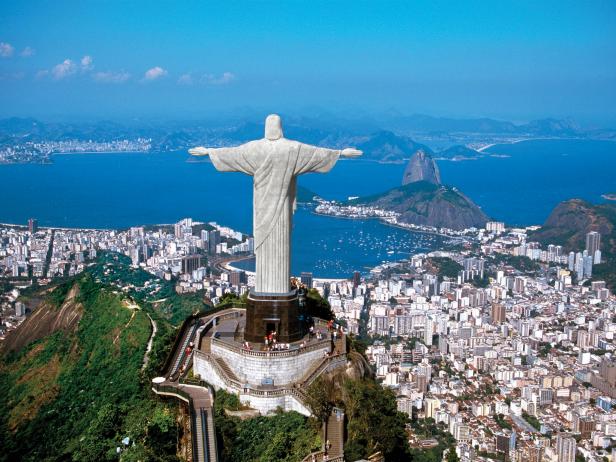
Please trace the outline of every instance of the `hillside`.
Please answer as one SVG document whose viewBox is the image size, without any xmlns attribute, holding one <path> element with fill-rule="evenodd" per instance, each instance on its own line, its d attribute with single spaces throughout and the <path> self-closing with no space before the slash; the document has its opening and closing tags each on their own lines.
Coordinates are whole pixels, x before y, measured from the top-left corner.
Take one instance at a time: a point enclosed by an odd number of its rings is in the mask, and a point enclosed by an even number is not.
<svg viewBox="0 0 616 462">
<path fill-rule="evenodd" d="M 554 209 L 540 230 L 530 235 L 530 239 L 546 245 L 551 244 L 562 245 L 566 251 L 582 251 L 585 246 L 585 235 L 590 231 L 598 231 L 601 235 L 602 264 L 593 266 L 593 280 L 605 280 L 612 291 L 616 290 L 616 203 L 607 203 L 595 205 L 579 199 L 572 199 L 558 204 Z"/>
<path fill-rule="evenodd" d="M 297 186 L 296 195 L 296 199 L 297 203 L 310 203 L 314 202 L 314 197 L 318 196 L 315 192 L 299 185 Z"/>
<path fill-rule="evenodd" d="M 0 461 L 78 460 L 82 461 L 117 460 L 116 447 L 124 447 L 122 458 L 126 460 L 177 460 L 176 447 L 179 431 L 176 422 L 176 405 L 153 399 L 147 385 L 153 370 L 142 371 L 145 351 L 151 331 L 150 321 L 145 312 L 108 287 L 95 283 L 91 275 L 85 274 L 58 287 L 46 296 L 31 318 L 19 327 L 11 336 L 27 339 L 20 342 L 10 341 L 12 352 L 3 356 L 0 365 Z M 169 337 L 169 326 L 159 318 L 150 364 L 160 362 L 161 351 Z M 129 436 L 132 445 L 124 446 L 120 440 Z M 27 331 L 34 326 L 35 334 Z"/>
<path fill-rule="evenodd" d="M 59 330 L 66 332 L 74 332 L 83 314 L 83 304 L 78 300 L 79 290 L 78 285 L 68 283 L 56 288 L 54 292 L 46 297 L 45 301 L 24 321 L 18 330 L 10 332 L 0 346 L 0 352 L 7 352 L 18 351 L 29 344 L 54 333 Z"/>
<path fill-rule="evenodd" d="M 616 254 L 616 241 L 605 238 L 613 235 L 616 222 L 616 204 L 609 203 L 597 205 L 578 199 L 572 199 L 560 203 L 553 210 L 540 230 L 531 235 L 531 239 L 546 245 L 551 244 L 562 245 L 567 251 L 584 249 L 585 243 L 585 235 L 590 231 L 598 231 L 602 236 L 601 250 L 605 253 Z"/>
<path fill-rule="evenodd" d="M 462 145 L 455 145 L 446 149 L 435 154 L 435 156 L 442 159 L 455 160 L 475 160 L 485 155 L 486 154 Z"/>
<path fill-rule="evenodd" d="M 426 146 L 416 142 L 407 137 L 397 135 L 389 131 L 379 131 L 356 145 L 357 149 L 363 150 L 362 160 L 374 160 L 384 162 L 402 162 L 410 158 L 412 154 L 419 150 L 423 151 L 431 154 L 431 150 Z"/>
<path fill-rule="evenodd" d="M 371 196 L 360 198 L 347 202 L 351 205 L 364 205 L 397 212 L 401 214 L 398 220 L 405 223 L 437 227 L 444 227 L 452 229 L 462 229 L 470 227 L 481 227 L 487 222 L 488 218 L 479 207 L 463 194 L 455 188 L 443 185 L 437 185 L 423 181 L 419 181 L 391 189 L 383 193 Z"/>
</svg>

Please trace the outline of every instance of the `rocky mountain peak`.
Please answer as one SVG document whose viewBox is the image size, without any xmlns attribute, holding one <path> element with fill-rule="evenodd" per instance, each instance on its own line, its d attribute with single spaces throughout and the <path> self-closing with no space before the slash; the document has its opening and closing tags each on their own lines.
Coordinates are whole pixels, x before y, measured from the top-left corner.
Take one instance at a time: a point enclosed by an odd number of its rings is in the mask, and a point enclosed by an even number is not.
<svg viewBox="0 0 616 462">
<path fill-rule="evenodd" d="M 416 182 L 423 181 L 438 185 L 441 184 L 440 173 L 438 167 L 432 157 L 422 149 L 418 149 L 412 156 L 404 172 L 402 184 L 405 185 Z"/>
</svg>

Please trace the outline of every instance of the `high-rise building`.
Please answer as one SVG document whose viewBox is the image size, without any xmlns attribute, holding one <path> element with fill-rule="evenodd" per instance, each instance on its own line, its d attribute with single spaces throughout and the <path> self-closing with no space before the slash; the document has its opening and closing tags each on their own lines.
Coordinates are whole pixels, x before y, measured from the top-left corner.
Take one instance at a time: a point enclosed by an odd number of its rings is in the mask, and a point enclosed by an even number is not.
<svg viewBox="0 0 616 462">
<path fill-rule="evenodd" d="M 233 286 L 239 287 L 243 284 L 246 284 L 247 280 L 246 273 L 243 271 L 234 271 L 230 273 L 229 278 L 230 284 Z"/>
<path fill-rule="evenodd" d="M 586 247 L 585 249 L 588 253 L 588 255 L 594 257 L 596 251 L 600 249 L 600 240 L 601 236 L 597 231 L 592 231 L 586 234 Z"/>
<path fill-rule="evenodd" d="M 500 324 L 506 321 L 506 315 L 505 306 L 502 304 L 497 303 L 493 303 L 492 305 L 492 309 L 491 316 L 493 325 L 494 324 Z"/>
<path fill-rule="evenodd" d="M 505 231 L 505 227 L 504 222 L 495 222 L 491 221 L 493 222 L 487 222 L 485 227 L 486 231 L 496 233 L 496 234 L 500 234 L 504 232 Z"/>
<path fill-rule="evenodd" d="M 182 273 L 186 274 L 190 274 L 197 269 L 202 266 L 201 256 L 197 254 L 192 255 L 188 255 L 182 258 Z"/>
<path fill-rule="evenodd" d="M 353 283 L 354 287 L 358 287 L 361 282 L 361 275 L 359 271 L 355 271 L 353 274 Z"/>
<path fill-rule="evenodd" d="M 216 249 L 218 245 L 221 242 L 220 231 L 219 231 L 215 229 L 214 230 L 210 230 L 208 233 L 208 249 L 209 253 L 213 254 L 216 253 Z"/>
<path fill-rule="evenodd" d="M 423 392 L 424 394 L 427 390 L 427 387 L 428 383 L 426 375 L 422 374 L 417 374 L 416 379 L 416 386 L 419 392 Z"/>
<path fill-rule="evenodd" d="M 576 452 L 577 448 L 575 439 L 569 434 L 565 433 L 557 434 L 556 441 L 556 448 L 557 458 L 558 462 L 575 462 Z"/>
<path fill-rule="evenodd" d="M 496 440 L 495 445 L 497 453 L 498 452 L 504 453 L 508 453 L 509 452 L 510 440 L 510 436 L 504 433 L 498 433 L 494 436 L 496 436 Z"/>
<path fill-rule="evenodd" d="M 590 278 L 592 275 L 593 257 L 591 256 L 587 256 L 583 257 L 583 277 L 588 278 Z"/>
<path fill-rule="evenodd" d="M 36 233 L 38 230 L 38 223 L 37 219 L 31 218 L 28 221 L 28 229 L 30 233 Z"/>
<path fill-rule="evenodd" d="M 300 279 L 301 283 L 309 289 L 312 288 L 313 280 L 313 276 L 312 272 L 302 272 L 300 276 Z"/>
</svg>

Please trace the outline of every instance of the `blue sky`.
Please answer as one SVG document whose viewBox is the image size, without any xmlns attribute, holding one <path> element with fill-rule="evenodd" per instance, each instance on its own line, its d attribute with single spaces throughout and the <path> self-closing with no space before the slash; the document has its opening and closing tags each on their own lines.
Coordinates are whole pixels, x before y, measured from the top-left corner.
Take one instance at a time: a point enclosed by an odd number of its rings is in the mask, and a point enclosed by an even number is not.
<svg viewBox="0 0 616 462">
<path fill-rule="evenodd" d="M 547 116 L 571 116 L 587 123 L 616 125 L 616 1 L 552 1 L 301 2 L 211 2 L 101 1 L 73 2 L 2 1 L 0 19 L 0 115 L 124 117 L 144 115 L 178 117 L 234 111 L 246 107 L 299 113 L 310 107 L 322 107 L 338 113 L 396 111 L 458 117 L 488 116 L 518 121 Z"/>
</svg>

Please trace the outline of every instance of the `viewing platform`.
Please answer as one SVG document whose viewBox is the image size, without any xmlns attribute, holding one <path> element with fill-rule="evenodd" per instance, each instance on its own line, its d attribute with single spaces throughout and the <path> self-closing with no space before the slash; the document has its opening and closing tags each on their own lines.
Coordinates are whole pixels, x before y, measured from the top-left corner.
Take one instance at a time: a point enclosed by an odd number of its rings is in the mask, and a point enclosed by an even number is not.
<svg viewBox="0 0 616 462">
<path fill-rule="evenodd" d="M 246 341 L 243 335 L 246 320 L 244 308 L 232 308 L 203 318 L 199 327 L 195 329 L 194 349 L 191 353 L 193 374 L 217 389 L 222 389 L 238 395 L 243 403 L 258 410 L 264 415 L 280 407 L 286 410 L 295 410 L 305 415 L 310 415 L 310 411 L 305 404 L 304 390 L 322 373 L 346 365 L 346 337 L 341 329 L 334 329 L 334 324 L 316 319 L 312 328 L 300 340 L 288 343 L 271 341 L 258 343 Z"/>
</svg>

